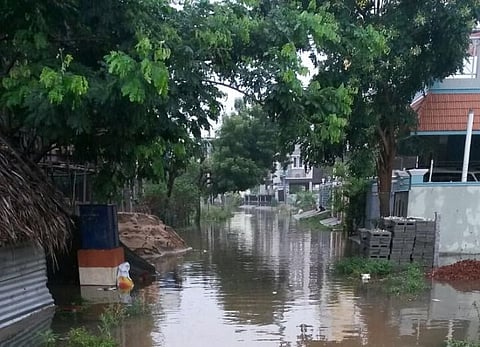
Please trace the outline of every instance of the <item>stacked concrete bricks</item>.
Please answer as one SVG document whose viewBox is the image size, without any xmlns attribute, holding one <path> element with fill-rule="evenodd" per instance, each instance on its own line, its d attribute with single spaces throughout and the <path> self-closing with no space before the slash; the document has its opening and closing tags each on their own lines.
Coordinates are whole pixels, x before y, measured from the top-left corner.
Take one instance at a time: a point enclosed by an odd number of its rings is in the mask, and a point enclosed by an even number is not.
<svg viewBox="0 0 480 347">
<path fill-rule="evenodd" d="M 429 220 L 416 220 L 416 234 L 414 246 L 412 256 L 413 261 L 417 262 L 422 265 L 426 268 L 432 268 L 434 263 L 435 243 L 435 221 Z"/>
<path fill-rule="evenodd" d="M 383 228 L 392 233 L 392 239 L 389 259 L 396 264 L 403 265 L 411 262 L 413 248 L 414 246 L 416 230 L 416 220 L 394 217 L 383 218 Z"/>
<path fill-rule="evenodd" d="M 368 230 L 364 243 L 364 251 L 366 256 L 370 258 L 377 259 L 383 259 L 388 260 L 390 252 L 391 234 L 389 231 L 378 229 L 374 230 Z"/>
</svg>

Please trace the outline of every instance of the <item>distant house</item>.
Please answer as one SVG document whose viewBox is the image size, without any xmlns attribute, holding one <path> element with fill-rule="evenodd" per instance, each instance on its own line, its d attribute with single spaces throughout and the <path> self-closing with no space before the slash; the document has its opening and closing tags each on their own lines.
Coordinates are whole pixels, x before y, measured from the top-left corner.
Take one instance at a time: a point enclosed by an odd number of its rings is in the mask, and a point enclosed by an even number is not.
<svg viewBox="0 0 480 347">
<path fill-rule="evenodd" d="M 294 194 L 301 190 L 307 190 L 311 191 L 314 190 L 315 186 L 322 183 L 322 177 L 325 182 L 324 172 L 318 167 L 309 168 L 304 162 L 301 153 L 300 146 L 296 145 L 294 150 L 290 155 L 290 160 L 287 167 L 283 168 L 281 164 L 277 163 L 275 172 L 272 180 L 273 186 L 276 192 L 276 197 L 278 201 L 283 201 L 288 194 Z"/>
<path fill-rule="evenodd" d="M 30 338 L 35 339 L 33 325 L 28 325 L 22 332 L 29 336 L 24 337 L 15 326 L 21 326 L 21 322 L 53 306 L 53 299 L 46 285 L 47 281 L 46 268 L 46 256 L 55 257 L 55 252 L 65 248 L 72 228 L 72 223 L 66 212 L 62 208 L 63 204 L 62 199 L 51 186 L 46 183 L 46 179 L 38 168 L 25 162 L 5 143 L 0 138 L 0 345 L 15 345 L 21 341 L 20 345 L 32 345 Z"/>
</svg>

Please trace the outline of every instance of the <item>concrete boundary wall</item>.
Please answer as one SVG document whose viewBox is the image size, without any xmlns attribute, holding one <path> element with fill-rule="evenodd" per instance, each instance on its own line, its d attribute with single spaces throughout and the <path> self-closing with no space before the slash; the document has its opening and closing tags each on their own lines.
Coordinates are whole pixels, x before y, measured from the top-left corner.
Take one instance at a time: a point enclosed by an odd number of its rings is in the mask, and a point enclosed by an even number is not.
<svg viewBox="0 0 480 347">
<path fill-rule="evenodd" d="M 426 183 L 424 184 L 412 185 L 409 195 L 408 202 L 408 216 L 422 217 L 427 218 L 434 218 L 437 212 L 440 217 L 438 226 L 439 230 L 439 253 L 462 254 L 480 254 L 480 184 L 444 183 Z"/>
</svg>

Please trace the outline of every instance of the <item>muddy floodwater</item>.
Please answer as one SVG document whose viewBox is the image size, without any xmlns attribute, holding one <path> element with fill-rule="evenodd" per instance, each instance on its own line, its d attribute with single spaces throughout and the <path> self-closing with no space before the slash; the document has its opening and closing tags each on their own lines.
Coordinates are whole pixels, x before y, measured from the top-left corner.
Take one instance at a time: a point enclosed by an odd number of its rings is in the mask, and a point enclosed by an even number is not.
<svg viewBox="0 0 480 347">
<path fill-rule="evenodd" d="M 376 288 L 339 277 L 332 273 L 332 263 L 349 251 L 349 244 L 342 233 L 317 231 L 302 227 L 289 217 L 262 210 L 246 210 L 237 213 L 224 227 L 209 227 L 202 231 L 194 230 L 181 233 L 193 250 L 182 257 L 159 260 L 156 265 L 161 275 L 153 282 L 133 293 L 151 305 L 151 313 L 141 317 L 127 320 L 115 334 L 124 347 L 137 347 L 163 346 L 167 347 L 292 346 L 443 346 L 446 339 L 479 339 L 480 291 L 471 286 L 431 283 L 431 288 L 413 300 L 387 295 Z M 84 324 L 97 325 L 95 313 L 78 318 L 56 315 L 52 324 L 53 331 L 61 332 L 70 327 Z"/>
</svg>

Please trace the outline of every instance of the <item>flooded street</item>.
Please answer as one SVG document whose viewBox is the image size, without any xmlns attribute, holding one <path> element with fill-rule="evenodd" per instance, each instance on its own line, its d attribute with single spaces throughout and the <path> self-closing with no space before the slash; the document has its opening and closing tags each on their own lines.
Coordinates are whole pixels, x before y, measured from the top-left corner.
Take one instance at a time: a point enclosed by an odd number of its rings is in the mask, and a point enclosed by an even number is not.
<svg viewBox="0 0 480 347">
<path fill-rule="evenodd" d="M 128 320 L 119 330 L 117 336 L 123 346 L 147 347 L 156 346 L 174 347 L 201 346 L 221 347 L 229 346 L 442 346 L 447 338 L 466 339 L 478 339 L 480 308 L 480 292 L 458 290 L 446 284 L 433 283 L 432 288 L 414 300 L 387 296 L 377 288 L 340 278 L 332 273 L 331 264 L 345 253 L 349 245 L 341 233 L 312 231 L 302 228 L 290 218 L 267 211 L 238 212 L 225 227 L 212 227 L 206 230 L 181 233 L 193 250 L 182 257 L 163 260 L 156 264 L 161 274 L 156 281 L 134 293 L 152 305 L 151 315 Z M 51 328 L 62 331 L 65 326 L 82 323 L 62 320 L 56 316 Z"/>
</svg>

